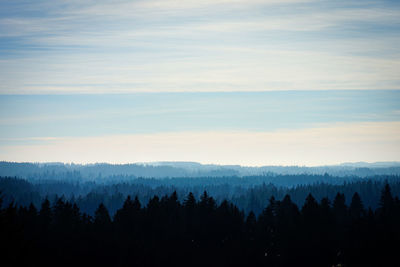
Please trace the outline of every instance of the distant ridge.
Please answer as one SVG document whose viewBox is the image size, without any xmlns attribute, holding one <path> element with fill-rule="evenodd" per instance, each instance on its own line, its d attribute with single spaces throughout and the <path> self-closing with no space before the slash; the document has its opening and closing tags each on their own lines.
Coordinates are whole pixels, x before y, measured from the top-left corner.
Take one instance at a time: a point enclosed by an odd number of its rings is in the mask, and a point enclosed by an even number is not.
<svg viewBox="0 0 400 267">
<path fill-rule="evenodd" d="M 398 167 L 400 166 L 400 162 L 392 161 L 388 161 L 390 162 L 375 162 L 371 163 L 365 162 L 352 162 L 342 163 L 335 166 L 341 166 L 358 167 L 373 168 L 392 167 Z M 331 165 L 334 166 L 336 165 Z"/>
<path fill-rule="evenodd" d="M 364 177 L 378 175 L 400 175 L 400 162 L 381 162 L 369 163 L 365 162 L 345 163 L 337 165 L 309 167 L 303 166 L 273 166 L 251 167 L 236 165 L 227 165 L 205 164 L 194 162 L 169 162 L 171 161 L 122 164 L 95 163 L 93 164 L 83 164 L 51 162 L 47 163 L 33 163 L 25 162 L 23 163 L 0 161 L 0 176 L 34 177 L 36 175 L 45 173 L 52 174 L 56 174 L 74 172 L 78 174 L 83 178 L 91 179 L 95 179 L 100 176 L 107 176 L 120 175 L 149 178 L 182 177 L 216 177 L 237 176 L 239 177 L 257 175 L 314 174 L 316 175 L 327 174 L 340 177 L 351 176 L 355 176 Z"/>
</svg>

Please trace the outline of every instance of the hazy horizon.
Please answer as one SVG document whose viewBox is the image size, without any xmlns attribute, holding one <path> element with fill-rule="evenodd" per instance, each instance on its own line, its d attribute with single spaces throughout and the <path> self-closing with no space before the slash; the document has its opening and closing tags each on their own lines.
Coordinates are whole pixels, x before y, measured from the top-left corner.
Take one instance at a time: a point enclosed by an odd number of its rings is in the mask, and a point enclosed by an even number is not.
<svg viewBox="0 0 400 267">
<path fill-rule="evenodd" d="M 225 167 L 234 166 L 247 168 L 272 167 L 297 167 L 301 168 L 326 167 L 367 167 L 396 167 L 400 165 L 400 161 L 386 161 L 368 162 L 364 161 L 354 162 L 342 162 L 334 164 L 324 165 L 251 165 L 229 164 L 218 164 L 210 162 L 182 161 L 159 161 L 137 162 L 121 162 L 117 163 L 107 162 L 71 162 L 49 161 L 10 161 L 0 160 L 0 162 L 9 163 L 23 164 L 28 163 L 28 164 L 51 165 L 69 165 L 86 166 L 103 165 L 101 164 L 110 165 L 131 165 L 154 166 L 172 166 L 177 167 L 181 166 L 194 164 L 195 165 L 206 166 Z"/>
</svg>

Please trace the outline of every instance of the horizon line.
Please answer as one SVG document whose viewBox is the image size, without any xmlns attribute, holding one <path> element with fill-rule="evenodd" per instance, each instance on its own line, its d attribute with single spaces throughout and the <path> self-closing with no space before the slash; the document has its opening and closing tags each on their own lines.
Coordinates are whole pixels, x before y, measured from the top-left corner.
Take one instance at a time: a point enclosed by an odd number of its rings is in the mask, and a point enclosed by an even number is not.
<svg viewBox="0 0 400 267">
<path fill-rule="evenodd" d="M 106 164 L 107 165 L 146 165 L 161 164 L 157 166 L 169 166 L 164 164 L 172 164 L 187 163 L 198 164 L 204 166 L 210 165 L 223 167 L 228 166 L 237 166 L 245 168 L 251 168 L 274 167 L 294 167 L 307 168 L 330 167 L 334 167 L 346 165 L 367 164 L 367 165 L 382 164 L 391 164 L 395 165 L 400 164 L 400 160 L 398 161 L 377 161 L 371 162 L 365 161 L 343 162 L 334 164 L 318 165 L 253 165 L 229 164 L 207 163 L 195 161 L 172 161 L 168 160 L 162 161 L 133 162 L 119 162 L 121 163 L 113 162 L 115 163 L 109 162 L 67 162 L 53 161 L 55 162 L 47 161 L 14 161 L 0 160 L 0 163 L 5 163 L 28 164 L 40 164 L 47 165 L 45 164 L 79 165 L 83 166 L 98 165 Z"/>
</svg>

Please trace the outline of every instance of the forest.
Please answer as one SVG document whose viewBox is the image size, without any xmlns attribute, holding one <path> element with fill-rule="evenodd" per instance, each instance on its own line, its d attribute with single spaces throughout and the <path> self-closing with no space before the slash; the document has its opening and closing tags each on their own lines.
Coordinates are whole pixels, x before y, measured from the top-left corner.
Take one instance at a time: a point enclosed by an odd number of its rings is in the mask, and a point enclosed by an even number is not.
<svg viewBox="0 0 400 267">
<path fill-rule="evenodd" d="M 398 175 L 377 175 L 369 177 L 298 174 L 294 175 L 274 174 L 238 177 L 234 176 L 214 177 L 138 178 L 120 175 L 104 176 L 104 180 L 66 179 L 80 174 L 67 172 L 54 175 L 37 174 L 35 178 L 0 177 L 1 206 L 0 217 L 2 260 L 10 266 L 32 265 L 37 266 L 166 266 L 391 266 L 396 262 L 395 254 L 400 240 L 400 181 Z"/>
<path fill-rule="evenodd" d="M 400 238 L 400 230 L 397 226 L 400 222 L 400 178 L 394 168 L 380 165 L 373 169 L 322 169 L 331 173 L 296 173 L 296 168 L 284 168 L 277 172 L 267 172 L 260 174 L 244 175 L 249 169 L 229 167 L 218 169 L 193 163 L 184 163 L 162 166 L 114 165 L 102 164 L 93 166 L 56 164 L 42 165 L 28 163 L 24 164 L 1 162 L 1 174 L 11 174 L 0 176 L 0 223 L 2 240 L 0 249 L 5 266 L 20 266 L 25 265 L 44 266 L 257 266 L 389 266 L 396 261 L 394 257 Z M 155 177 L 139 176 L 146 173 Z M 167 176 L 176 173 L 183 176 Z"/>
<path fill-rule="evenodd" d="M 156 195 L 149 199 L 147 205 L 143 205 L 137 197 L 128 196 L 112 217 L 103 203 L 99 204 L 92 216 L 82 212 L 76 203 L 59 198 L 52 203 L 46 198 L 37 208 L 33 203 L 27 207 L 11 203 L 2 206 L 0 213 L 1 257 L 6 266 L 185 266 L 396 266 L 398 246 L 400 238 L 400 199 L 392 194 L 390 185 L 386 183 L 380 193 L 378 206 L 375 210 L 365 207 L 358 193 L 354 193 L 348 206 L 344 193 L 337 193 L 332 201 L 325 197 L 318 201 L 312 194 L 308 194 L 302 206 L 296 205 L 288 194 L 281 198 L 270 197 L 267 204 L 257 217 L 251 210 L 247 215 L 230 201 L 225 200 L 219 203 L 204 190 L 198 200 L 191 191 L 180 202 L 176 192 L 162 196 Z"/>
<path fill-rule="evenodd" d="M 281 200 L 288 193 L 296 205 L 302 206 L 309 192 L 319 201 L 326 196 L 331 202 L 339 191 L 343 193 L 348 206 L 352 196 L 356 191 L 360 196 L 365 206 L 374 210 L 379 206 L 380 193 L 386 183 L 389 183 L 395 196 L 400 196 L 400 177 L 396 175 L 390 175 L 374 176 L 366 178 L 356 177 L 338 177 L 327 175 L 273 175 L 237 177 L 162 178 L 162 179 L 125 177 L 125 180 L 118 176 L 106 177 L 110 181 L 106 183 L 101 182 L 87 181 L 83 179 L 71 180 L 60 178 L 54 179 L 26 179 L 11 177 L 0 177 L 0 192 L 2 192 L 4 206 L 13 203 L 27 207 L 32 203 L 38 207 L 47 198 L 53 205 L 59 197 L 72 203 L 76 203 L 82 212 L 93 215 L 99 204 L 103 203 L 112 216 L 120 208 L 128 195 L 137 196 L 142 204 L 146 205 L 152 197 L 168 195 L 177 192 L 178 201 L 183 201 L 190 191 L 198 199 L 205 190 L 219 205 L 224 199 L 234 204 L 247 215 L 251 211 L 258 215 L 262 212 L 271 196 Z"/>
</svg>

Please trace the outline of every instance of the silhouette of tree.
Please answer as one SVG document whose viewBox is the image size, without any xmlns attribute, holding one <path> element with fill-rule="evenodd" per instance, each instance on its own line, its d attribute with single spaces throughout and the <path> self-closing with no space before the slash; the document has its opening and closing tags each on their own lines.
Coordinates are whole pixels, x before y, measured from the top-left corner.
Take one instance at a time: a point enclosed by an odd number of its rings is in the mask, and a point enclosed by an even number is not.
<svg viewBox="0 0 400 267">
<path fill-rule="evenodd" d="M 355 192 L 352 198 L 352 200 L 349 209 L 350 217 L 354 220 L 355 220 L 359 219 L 365 215 L 365 210 L 360 197 L 358 193 L 356 192 Z"/>
<path fill-rule="evenodd" d="M 380 199 L 378 213 L 379 213 L 382 220 L 390 220 L 392 210 L 393 210 L 394 205 L 394 201 L 389 184 L 385 184 L 384 188 L 381 193 L 381 197 Z"/>
<path fill-rule="evenodd" d="M 49 227 L 52 220 L 53 214 L 51 208 L 50 201 L 46 198 L 41 205 L 41 208 L 39 212 L 39 221 L 43 231 Z"/>
<path fill-rule="evenodd" d="M 111 224 L 111 218 L 107 209 L 104 205 L 105 204 L 101 203 L 95 212 L 94 224 L 102 228 L 106 228 L 110 226 Z"/>
<path fill-rule="evenodd" d="M 400 232 L 398 225 L 400 213 L 400 201 L 392 192 L 388 184 L 382 189 L 380 207 L 375 211 L 370 207 L 366 213 L 359 193 L 353 193 L 350 206 L 346 207 L 345 194 L 337 193 L 332 205 L 327 197 L 321 199 L 320 204 L 309 192 L 300 212 L 291 195 L 279 195 L 281 201 L 270 196 L 269 203 L 262 211 L 258 218 L 254 212 L 249 212 L 247 216 L 232 202 L 222 199 L 217 202 L 205 191 L 198 202 L 192 193 L 187 192 L 187 198 L 180 202 L 176 191 L 161 198 L 157 196 L 150 197 L 147 206 L 142 206 L 137 196 L 134 200 L 127 196 L 121 208 L 116 211 L 113 221 L 105 204 L 100 202 L 94 213 L 94 219 L 82 212 L 77 204 L 57 197 L 52 207 L 49 200 L 43 201 L 39 212 L 33 204 L 22 206 L 12 202 L 4 207 L 0 205 L 0 241 L 1 260 L 4 266 L 20 266 L 24 265 L 45 266 L 63 265 L 68 266 L 159 266 L 163 265 L 184 266 L 336 266 L 392 266 L 396 261 Z"/>
<path fill-rule="evenodd" d="M 348 209 L 345 203 L 345 195 L 341 193 L 337 193 L 337 194 L 333 202 L 333 209 L 334 215 L 336 219 L 338 224 L 343 224 L 346 222 Z"/>
<path fill-rule="evenodd" d="M 188 196 L 187 197 L 184 201 L 184 207 L 188 209 L 194 209 L 196 205 L 196 200 L 192 192 L 189 192 Z"/>
<path fill-rule="evenodd" d="M 319 210 L 319 206 L 317 202 L 314 197 L 310 194 L 309 194 L 306 199 L 305 203 L 303 206 L 301 211 L 306 223 L 311 223 L 315 222 L 318 217 Z"/>
</svg>

